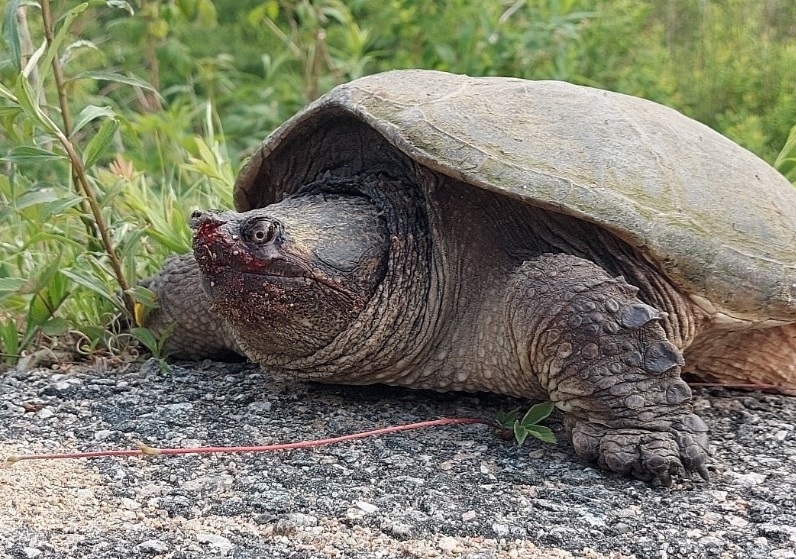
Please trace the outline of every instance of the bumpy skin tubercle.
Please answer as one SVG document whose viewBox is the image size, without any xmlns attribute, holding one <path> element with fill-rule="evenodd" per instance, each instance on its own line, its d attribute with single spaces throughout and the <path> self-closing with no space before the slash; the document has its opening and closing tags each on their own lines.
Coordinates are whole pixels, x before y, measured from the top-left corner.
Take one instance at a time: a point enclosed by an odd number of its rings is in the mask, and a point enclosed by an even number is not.
<svg viewBox="0 0 796 559">
<path fill-rule="evenodd" d="M 567 413 L 566 421 L 577 454 L 610 470 L 668 486 L 672 475 L 695 471 L 706 479 L 707 425 L 690 411 L 691 390 L 679 377 L 683 360 L 679 351 L 666 337 L 660 322 L 663 315 L 637 297 L 638 290 L 620 278 L 612 278 L 592 262 L 571 255 L 547 254 L 525 262 L 515 273 L 511 284 L 508 309 L 523 368 L 535 376 L 559 408 Z"/>
</svg>

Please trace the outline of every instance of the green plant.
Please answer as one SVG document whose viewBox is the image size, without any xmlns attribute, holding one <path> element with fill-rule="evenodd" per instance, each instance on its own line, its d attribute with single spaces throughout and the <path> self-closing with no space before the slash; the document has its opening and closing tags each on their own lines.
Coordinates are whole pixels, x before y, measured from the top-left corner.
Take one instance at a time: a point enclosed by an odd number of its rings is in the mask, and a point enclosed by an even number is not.
<svg viewBox="0 0 796 559">
<path fill-rule="evenodd" d="M 796 3 L 789 0 L 735 0 L 644 2 L 630 0 L 445 0 L 421 3 L 411 0 L 140 0 L 45 1 L 1 0 L 2 26 L 0 61 L 0 353 L 7 364 L 38 349 L 77 340 L 89 352 L 125 345 L 111 326 L 116 314 L 134 314 L 155 301 L 135 284 L 155 271 L 169 254 L 189 250 L 188 216 L 195 207 L 229 207 L 234 170 L 268 133 L 304 105 L 341 81 L 392 68 L 419 67 L 474 74 L 563 79 L 646 97 L 674 107 L 716 128 L 770 161 L 794 181 L 794 139 L 785 140 L 796 118 L 796 90 L 792 87 L 796 59 Z"/>
<path fill-rule="evenodd" d="M 15 164 L 64 162 L 68 168 L 77 196 L 66 195 L 68 209 L 82 207 L 79 216 L 92 240 L 101 246 L 111 274 L 121 289 L 120 308 L 132 309 L 132 304 L 125 293 L 129 285 L 110 237 L 110 233 L 92 182 L 86 174 L 102 154 L 118 125 L 111 111 L 97 107 L 86 107 L 75 125 L 67 106 L 63 69 L 58 55 L 70 25 L 79 14 L 86 9 L 87 4 L 80 4 L 65 14 L 61 28 L 56 32 L 49 2 L 45 0 L 40 3 L 45 40 L 21 70 L 12 89 L 0 85 L 0 95 L 6 100 L 5 111 L 9 117 L 6 128 L 21 142 L 2 159 Z M 63 252 L 56 251 L 50 261 L 37 268 L 30 281 L 17 286 L 16 293 L 31 293 L 24 334 L 17 346 L 24 350 L 38 333 L 53 336 L 66 332 L 68 325 L 64 319 L 54 315 L 69 294 L 68 279 L 59 273 L 62 263 Z M 58 96 L 62 126 L 49 116 L 43 98 L 42 84 L 49 78 L 51 73 Z M 96 135 L 80 150 L 70 137 L 82 127 L 100 117 L 105 119 L 99 127 Z M 15 201 L 22 200 L 27 196 L 31 206 L 41 205 L 48 198 L 46 190 L 31 188 Z M 56 244 L 67 239 L 64 230 L 42 230 L 44 244 L 50 241 Z M 6 9 L 17 10 L 19 2 L 14 1 Z M 55 210 L 50 205 L 44 211 L 50 215 Z M 17 21 L 7 15 L 5 19 L 6 23 Z M 37 83 L 33 83 L 34 68 Z"/>
<path fill-rule="evenodd" d="M 549 402 L 540 403 L 533 405 L 525 414 L 521 416 L 520 408 L 507 412 L 500 412 L 496 419 L 499 426 L 512 432 L 518 444 L 522 445 L 529 435 L 530 435 L 544 442 L 552 443 L 556 443 L 556 437 L 550 428 L 539 423 L 547 418 L 555 408 L 553 402 Z"/>
<path fill-rule="evenodd" d="M 791 130 L 786 142 L 775 161 L 775 167 L 789 180 L 796 185 L 796 125 Z"/>
<path fill-rule="evenodd" d="M 1 159 L 11 171 L 0 182 L 0 213 L 11 234 L 0 236 L 0 297 L 2 324 L 2 353 L 7 364 L 13 364 L 31 348 L 51 345 L 73 329 L 78 338 L 90 340 L 86 347 L 110 346 L 110 324 L 120 312 L 131 323 L 139 306 L 155 304 L 144 288 L 134 285 L 169 252 L 184 252 L 190 246 L 184 203 L 216 205 L 228 203 L 232 171 L 222 143 L 213 138 L 212 110 L 208 103 L 203 112 L 210 137 L 204 139 L 188 133 L 169 146 L 157 137 L 155 143 L 165 178 L 151 184 L 122 154 L 125 137 L 138 135 L 136 113 L 121 115 L 111 97 L 93 95 L 80 104 L 73 90 L 74 83 L 111 83 L 159 94 L 145 82 L 133 76 L 68 66 L 76 60 L 64 55 L 87 41 L 70 36 L 70 28 L 91 5 L 80 3 L 57 17 L 51 13 L 49 0 L 40 1 L 41 46 L 24 61 L 21 42 L 29 4 L 14 0 L 5 6 L 4 35 L 19 57 L 15 60 L 18 71 L 11 86 L 0 85 L 2 127 L 14 143 Z M 162 353 L 162 341 L 145 345 L 159 357 Z M 140 329 L 135 336 L 141 341 L 151 341 Z M 107 2 L 108 6 L 128 6 L 123 2 Z M 50 97 L 59 99 L 55 106 L 47 102 Z"/>
</svg>

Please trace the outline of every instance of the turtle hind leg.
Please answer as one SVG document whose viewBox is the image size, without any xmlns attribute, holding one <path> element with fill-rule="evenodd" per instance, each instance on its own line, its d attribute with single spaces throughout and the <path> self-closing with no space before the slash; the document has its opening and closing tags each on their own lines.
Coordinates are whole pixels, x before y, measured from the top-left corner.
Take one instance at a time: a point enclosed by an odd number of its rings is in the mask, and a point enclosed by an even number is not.
<svg viewBox="0 0 796 559">
<path fill-rule="evenodd" d="M 511 325 L 525 371 L 535 376 L 556 406 L 567 414 L 566 422 L 577 454 L 607 469 L 669 486 L 673 475 L 694 471 L 706 478 L 707 427 L 699 417 L 691 413 L 689 386 L 679 378 L 683 360 L 679 349 L 667 339 L 660 321 L 664 315 L 636 297 L 638 290 L 620 278 L 612 278 L 604 270 L 588 260 L 564 254 L 542 256 L 525 262 L 514 273 L 509 294 L 509 309 Z"/>
<path fill-rule="evenodd" d="M 168 259 L 159 273 L 145 281 L 144 285 L 155 293 L 159 307 L 148 314 L 144 325 L 158 335 L 167 335 L 165 349 L 177 357 L 192 359 L 214 358 L 228 360 L 241 360 L 242 351 L 238 347 L 227 325 L 211 311 L 211 302 L 202 288 L 199 268 L 192 254 L 188 254 Z"/>
</svg>

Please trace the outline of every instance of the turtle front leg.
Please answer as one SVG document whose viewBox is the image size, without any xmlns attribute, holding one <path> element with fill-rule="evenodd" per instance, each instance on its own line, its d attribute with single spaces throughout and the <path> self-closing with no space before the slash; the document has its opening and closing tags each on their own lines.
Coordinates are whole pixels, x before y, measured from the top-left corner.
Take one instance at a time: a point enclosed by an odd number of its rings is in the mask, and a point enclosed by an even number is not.
<svg viewBox="0 0 796 559">
<path fill-rule="evenodd" d="M 142 283 L 155 293 L 159 306 L 147 316 L 144 326 L 159 335 L 168 335 L 165 347 L 176 356 L 191 359 L 216 358 L 224 358 L 235 354 L 242 355 L 227 325 L 211 309 L 211 302 L 202 288 L 200 272 L 193 254 L 188 254 L 171 258 L 165 262 L 162 271 Z"/>
<path fill-rule="evenodd" d="M 690 411 L 691 390 L 679 377 L 683 361 L 680 351 L 668 340 L 660 323 L 664 315 L 637 297 L 638 289 L 626 283 L 623 278 L 612 278 L 602 268 L 587 260 L 564 254 L 548 254 L 525 262 L 515 271 L 509 292 L 509 309 L 511 325 L 525 372 L 535 375 L 556 406 L 567 414 L 566 422 L 576 454 L 607 469 L 669 486 L 672 475 L 695 471 L 707 480 L 706 457 L 708 441 L 706 424 Z"/>
</svg>

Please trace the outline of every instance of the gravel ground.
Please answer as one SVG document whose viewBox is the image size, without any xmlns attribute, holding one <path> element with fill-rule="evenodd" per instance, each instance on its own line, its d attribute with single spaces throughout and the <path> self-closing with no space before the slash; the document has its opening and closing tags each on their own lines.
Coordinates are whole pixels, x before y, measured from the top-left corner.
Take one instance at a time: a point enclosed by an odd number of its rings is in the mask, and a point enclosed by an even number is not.
<svg viewBox="0 0 796 559">
<path fill-rule="evenodd" d="M 796 398 L 709 388 L 695 393 L 697 407 L 712 429 L 711 483 L 680 480 L 672 489 L 656 488 L 593 469 L 575 458 L 569 443 L 513 445 L 482 425 L 454 426 L 414 431 L 315 449 L 252 455 L 223 455 L 22 462 L 0 472 L 0 556 L 15 558 L 79 557 L 84 558 L 148 557 L 178 558 L 455 557 L 478 559 L 511 557 L 796 558 Z M 440 394 L 383 387 L 347 387 L 281 382 L 247 364 L 180 364 L 164 375 L 153 360 L 140 365 L 7 372 L 0 377 L 0 454 L 131 448 L 136 439 L 153 446 L 250 445 L 335 436 L 389 425 L 457 415 L 488 417 L 521 403 L 493 395 Z M 564 440 L 558 416 L 548 422 Z"/>
</svg>

